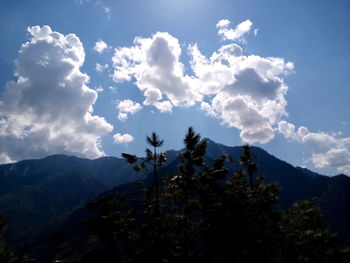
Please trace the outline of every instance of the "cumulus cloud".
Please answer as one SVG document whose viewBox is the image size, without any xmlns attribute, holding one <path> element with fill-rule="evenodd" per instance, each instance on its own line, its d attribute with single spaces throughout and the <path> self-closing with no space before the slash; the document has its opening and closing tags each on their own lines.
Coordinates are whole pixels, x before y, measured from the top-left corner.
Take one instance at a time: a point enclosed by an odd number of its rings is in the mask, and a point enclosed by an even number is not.
<svg viewBox="0 0 350 263">
<path fill-rule="evenodd" d="M 301 126 L 296 131 L 295 125 L 292 124 L 285 121 L 280 121 L 278 125 L 278 131 L 283 134 L 286 138 L 294 140 L 304 144 L 308 148 L 312 151 L 312 160 L 315 166 L 319 168 L 334 168 L 343 173 L 350 175 L 350 138 L 337 138 L 336 135 L 330 135 L 323 132 L 311 132 L 305 127 Z"/>
<path fill-rule="evenodd" d="M 126 144 L 133 141 L 134 139 L 134 137 L 129 134 L 122 134 L 118 133 L 113 136 L 114 142 L 116 144 L 124 144 L 122 143 Z"/>
<path fill-rule="evenodd" d="M 117 109 L 119 110 L 118 119 L 122 121 L 126 120 L 128 117 L 127 113 L 128 114 L 133 114 L 141 110 L 142 108 L 142 106 L 140 104 L 133 101 L 129 99 L 127 99 L 117 103 Z"/>
<path fill-rule="evenodd" d="M 197 103 L 201 103 L 201 109 L 211 116 L 221 119 L 224 124 L 241 130 L 241 138 L 246 142 L 252 143 L 256 142 L 267 143 L 274 137 L 274 128 L 284 115 L 287 115 L 285 108 L 287 103 L 284 97 L 288 89 L 282 77 L 293 71 L 294 66 L 292 62 L 286 62 L 283 58 L 269 57 L 264 58 L 256 55 L 245 56 L 241 47 L 234 43 L 223 45 L 209 57 L 204 56 L 200 51 L 197 44 L 189 45 L 188 54 L 191 58 L 190 63 L 193 75 L 184 74 L 184 65 L 180 62 L 181 48 L 177 39 L 169 34 L 158 32 L 150 38 L 135 37 L 134 46 L 117 48 L 113 57 L 114 73 L 113 78 L 115 82 L 130 81 L 135 78 L 137 87 L 143 92 L 145 98 L 143 105 L 152 105 L 162 112 L 172 112 L 172 107 L 183 106 L 191 106 Z M 252 27 L 251 21 L 247 20 L 238 25 L 235 29 L 229 29 L 230 22 L 226 20 L 220 20 L 217 25 L 220 34 L 231 40 L 241 39 Z M 126 118 L 123 114 L 120 118 Z"/>
<path fill-rule="evenodd" d="M 229 20 L 225 19 L 217 23 L 218 34 L 222 39 L 236 42 L 223 45 L 209 56 L 203 55 L 196 43 L 188 45 L 188 52 L 192 74 L 185 74 L 184 65 L 180 60 L 182 50 L 177 39 L 168 33 L 157 33 L 149 38 L 136 37 L 131 47 L 118 47 L 115 51 L 113 58 L 114 73 L 113 78 L 115 82 L 135 81 L 136 86 L 143 92 L 145 99 L 142 103 L 147 106 L 152 105 L 162 112 L 171 112 L 173 107 L 184 106 L 190 106 L 200 103 L 200 107 L 208 115 L 221 120 L 223 125 L 239 129 L 242 140 L 249 143 L 267 143 L 273 139 L 276 131 L 283 133 L 286 138 L 302 142 L 313 151 L 313 161 L 317 167 L 327 167 L 336 168 L 341 172 L 349 173 L 350 169 L 349 154 L 349 139 L 340 139 L 335 136 L 322 133 L 310 133 L 306 127 L 301 127 L 296 131 L 294 125 L 283 121 L 284 117 L 288 115 L 286 111 L 287 102 L 285 98 L 288 88 L 283 78 L 294 71 L 294 64 L 278 57 L 263 57 L 256 55 L 245 55 L 239 43 L 245 43 L 244 36 L 253 30 L 255 36 L 259 33 L 257 28 L 253 29 L 253 23 L 248 19 L 239 24 L 235 27 L 231 27 Z M 121 112 L 120 119 L 126 119 L 128 114 Z"/>
<path fill-rule="evenodd" d="M 106 122 L 105 118 L 93 115 L 93 105 L 97 98 L 97 92 L 87 86 L 90 77 L 79 70 L 85 59 L 85 54 L 83 46 L 78 37 L 73 34 L 63 35 L 54 31 L 48 26 L 41 27 L 35 26 L 27 28 L 30 35 L 28 42 L 22 45 L 15 63 L 15 75 L 18 80 L 7 82 L 5 89 L 0 100 L 0 135 L 2 143 L 0 145 L 0 155 L 1 161 L 15 160 L 45 156 L 49 154 L 59 153 L 72 154 L 92 158 L 98 157 L 104 154 L 100 146 L 101 137 L 107 133 L 113 131 L 113 126 Z"/>
<path fill-rule="evenodd" d="M 178 40 L 168 33 L 162 33 L 158 32 L 150 38 L 146 38 L 136 37 L 132 47 L 120 47 L 115 49 L 115 53 L 112 60 L 114 65 L 114 73 L 113 78 L 115 82 L 129 81 L 133 78 L 136 79 L 136 85 L 143 93 L 145 97 L 144 105 L 152 105 L 164 112 L 170 112 L 173 106 L 189 106 L 194 105 L 196 101 L 200 101 L 202 97 L 198 90 L 199 86 L 199 82 L 193 77 L 184 74 L 184 66 L 180 61 L 181 48 Z"/>
<path fill-rule="evenodd" d="M 200 92 L 207 96 L 208 100 L 201 103 L 201 107 L 208 115 L 222 119 L 223 123 L 241 130 L 240 135 L 244 142 L 252 143 L 256 142 L 263 143 L 269 142 L 274 136 L 274 127 L 281 118 L 287 114 L 285 110 L 286 104 L 285 96 L 287 91 L 287 87 L 283 80 L 283 76 L 287 74 L 293 70 L 293 64 L 286 61 L 282 58 L 269 57 L 265 58 L 255 55 L 245 56 L 240 46 L 236 44 L 232 43 L 227 45 L 222 46 L 208 58 L 201 54 L 196 44 L 189 47 L 189 51 L 191 58 L 191 67 L 200 83 Z"/>
<path fill-rule="evenodd" d="M 103 53 L 107 48 L 108 50 L 108 46 L 103 40 L 99 39 L 95 44 L 94 49 L 96 51 L 99 53 Z"/>
<path fill-rule="evenodd" d="M 159 111 L 163 113 L 168 112 L 172 112 L 172 106 L 170 102 L 171 101 L 164 101 L 160 102 L 155 102 L 154 105 Z"/>
<path fill-rule="evenodd" d="M 233 29 L 229 27 L 230 25 L 230 21 L 226 19 L 223 19 L 218 22 L 216 26 L 218 29 L 218 35 L 222 37 L 223 40 L 239 41 L 238 42 L 242 41 L 245 42 L 243 38 L 245 34 L 249 33 L 253 24 L 249 19 L 246 20 L 239 24 Z M 255 36 L 258 32 L 254 30 L 254 31 Z"/>
</svg>

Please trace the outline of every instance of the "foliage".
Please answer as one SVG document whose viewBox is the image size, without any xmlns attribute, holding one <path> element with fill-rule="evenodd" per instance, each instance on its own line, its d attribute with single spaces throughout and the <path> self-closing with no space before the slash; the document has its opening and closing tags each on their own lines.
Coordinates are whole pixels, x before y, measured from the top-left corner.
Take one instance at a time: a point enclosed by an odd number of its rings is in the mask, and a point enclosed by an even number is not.
<svg viewBox="0 0 350 263">
<path fill-rule="evenodd" d="M 284 252 L 285 262 L 332 262 L 334 257 L 334 250 L 332 246 L 336 236 L 329 233 L 326 227 L 318 208 L 314 206 L 314 199 L 311 198 L 307 200 L 295 202 L 293 210 L 287 210 L 282 214 L 282 218 L 279 226 L 285 242 Z"/>
<path fill-rule="evenodd" d="M 159 216 L 159 181 L 157 173 L 157 169 L 165 163 L 166 159 L 166 153 L 164 152 L 157 154 L 157 148 L 162 146 L 164 141 L 159 139 L 158 135 L 154 131 L 151 136 L 151 137 L 147 136 L 146 139 L 147 143 L 153 147 L 153 153 L 150 149 L 146 148 L 145 153 L 146 151 L 146 157 L 144 158 L 129 154 L 125 153 L 122 153 L 122 156 L 126 159 L 128 163 L 133 165 L 134 168 L 137 172 L 142 171 L 148 172 L 151 170 L 146 166 L 150 166 L 153 170 L 153 184 L 149 188 L 147 192 L 150 194 L 154 191 L 155 193 L 155 205 L 154 205 L 156 216 Z"/>
<path fill-rule="evenodd" d="M 162 152 L 157 155 L 157 148 L 161 147 L 164 141 L 159 139 L 158 135 L 154 131 L 151 136 L 147 136 L 146 140 L 149 145 L 153 147 L 153 151 L 147 148 L 145 149 L 146 157 L 139 157 L 124 153 L 121 155 L 126 159 L 128 163 L 133 165 L 134 169 L 139 172 L 141 171 L 148 172 L 153 171 L 153 179 L 152 184 L 145 189 L 143 212 L 139 216 L 141 219 L 141 225 L 139 229 L 140 234 L 135 236 L 139 237 L 137 244 L 133 244 L 136 248 L 133 254 L 134 261 L 143 262 L 147 262 L 153 259 L 160 260 L 164 244 L 164 234 L 165 228 L 161 219 L 159 195 L 159 187 L 158 168 L 162 166 L 166 161 L 166 153 Z M 152 198 L 154 193 L 154 199 Z"/>
<path fill-rule="evenodd" d="M 6 227 L 6 223 L 3 217 L 0 214 L 0 262 L 3 263 L 18 263 L 23 262 L 24 258 L 24 257 L 19 256 L 15 255 L 15 254 L 10 248 L 6 247 L 5 243 L 3 239 L 2 235 Z"/>
<path fill-rule="evenodd" d="M 162 144 L 155 133 L 146 139 L 153 147 L 153 152 L 146 148 L 146 157 L 142 158 L 128 154 L 122 154 L 138 171 L 146 171 L 147 163 L 153 170 L 153 181 L 146 189 L 143 204 L 139 209 L 131 210 L 133 201 L 124 196 L 114 197 L 103 197 L 88 206 L 100 210 L 101 215 L 92 222 L 92 229 L 104 240 L 116 248 L 116 261 L 151 262 L 277 262 L 335 262 L 341 260 L 334 247 L 335 236 L 327 230 L 319 210 L 312 199 L 297 202 L 292 210 L 280 211 L 275 206 L 280 190 L 276 183 L 266 183 L 264 176 L 255 176 L 259 168 L 254 161 L 257 157 L 250 149 L 249 145 L 243 146 L 243 154 L 238 160 L 244 170 L 236 170 L 233 175 L 228 175 L 227 163 L 233 159 L 225 155 L 209 163 L 205 159 L 207 143 L 190 127 L 184 139 L 185 149 L 178 156 L 179 165 L 176 173 L 170 174 L 162 178 L 157 178 L 157 169 L 165 160 L 165 155 L 156 153 L 156 148 Z M 344 252 L 342 258 L 345 259 L 348 254 Z"/>
</svg>

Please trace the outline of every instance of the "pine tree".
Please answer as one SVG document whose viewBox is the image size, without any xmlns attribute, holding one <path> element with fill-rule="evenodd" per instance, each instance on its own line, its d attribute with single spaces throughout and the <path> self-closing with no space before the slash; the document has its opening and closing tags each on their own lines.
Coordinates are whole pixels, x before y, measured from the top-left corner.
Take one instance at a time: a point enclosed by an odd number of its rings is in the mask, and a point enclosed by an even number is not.
<svg viewBox="0 0 350 263">
<path fill-rule="evenodd" d="M 125 195 L 115 194 L 108 194 L 97 199 L 97 200 L 87 203 L 87 208 L 93 210 L 99 210 L 99 217 L 92 219 L 86 221 L 86 225 L 95 233 L 98 234 L 99 238 L 106 243 L 108 257 L 117 262 L 126 262 L 134 246 L 136 246 L 139 239 L 134 212 L 126 207 L 127 200 Z"/>
<path fill-rule="evenodd" d="M 280 228 L 283 238 L 282 242 L 283 246 L 282 250 L 283 252 L 284 262 L 294 262 L 298 263 L 311 262 L 323 263 L 330 262 L 334 262 L 335 252 L 333 246 L 336 236 L 330 233 L 325 224 L 319 209 L 314 205 L 315 199 L 311 198 L 303 201 L 299 201 L 294 204 L 294 209 L 288 209 L 282 214 L 282 218 L 280 224 Z"/>
<path fill-rule="evenodd" d="M 189 257 L 193 256 L 189 248 L 192 239 L 195 226 L 191 218 L 195 212 L 195 207 L 198 202 L 197 202 L 199 186 L 197 172 L 204 166 L 204 157 L 207 144 L 206 140 L 200 142 L 201 136 L 195 133 L 191 126 L 184 138 L 185 150 L 177 156 L 180 162 L 178 166 L 178 170 L 176 174 L 172 174 L 167 177 L 167 187 L 165 191 L 165 195 L 175 209 L 175 215 L 171 216 L 171 225 L 176 228 L 175 231 L 176 235 L 174 241 L 177 245 L 176 248 L 178 257 L 184 260 L 189 260 Z"/>
<path fill-rule="evenodd" d="M 164 152 L 157 154 L 157 148 L 161 147 L 164 141 L 159 139 L 158 135 L 154 131 L 151 136 L 152 137 L 146 136 L 146 140 L 148 144 L 153 147 L 153 153 L 150 149 L 146 148 L 145 153 L 146 151 L 146 157 L 138 157 L 135 155 L 128 154 L 126 153 L 122 153 L 122 156 L 127 160 L 129 164 L 133 164 L 134 169 L 139 172 L 140 171 L 149 172 L 153 169 L 153 183 L 149 189 L 149 192 L 153 192 L 153 187 L 155 190 L 155 214 L 157 218 L 161 215 L 159 210 L 160 206 L 159 201 L 159 180 L 157 172 L 157 169 L 165 163 L 166 159 L 166 153 Z"/>
<path fill-rule="evenodd" d="M 134 213 L 126 208 L 129 201 L 123 197 L 112 199 L 104 196 L 90 206 L 99 207 L 102 214 L 92 227 L 95 232 L 99 232 L 102 238 L 114 240 L 119 261 L 144 262 L 236 262 L 241 263 L 260 262 L 279 263 L 310 262 L 338 262 L 347 260 L 348 252 L 336 253 L 333 247 L 335 237 L 327 230 L 320 213 L 312 199 L 297 202 L 293 210 L 280 211 L 275 207 L 280 189 L 276 183 L 266 183 L 264 176 L 255 176 L 258 169 L 255 160 L 258 156 L 253 153 L 248 145 L 242 147 L 243 151 L 239 161 L 244 170 L 234 171 L 230 177 L 225 164 L 233 159 L 223 155 L 209 164 L 206 163 L 205 156 L 207 141 L 202 139 L 190 126 L 184 140 L 185 148 L 178 156 L 179 163 L 176 173 L 165 176 L 160 187 L 157 169 L 166 161 L 165 153 L 157 154 L 157 149 L 163 143 L 154 132 L 146 141 L 153 147 L 153 151 L 146 149 L 146 157 L 142 158 L 128 154 L 122 154 L 136 170 L 153 172 L 153 181 L 146 191 L 142 206 Z"/>
<path fill-rule="evenodd" d="M 256 164 L 253 160 L 257 158 L 257 155 L 251 152 L 249 145 L 246 145 L 242 147 L 243 151 L 242 155 L 240 157 L 240 164 L 244 166 L 245 168 L 245 172 L 249 177 L 250 186 L 253 191 L 254 191 L 254 185 L 253 176 L 254 172 L 256 172 L 258 168 Z"/>
<path fill-rule="evenodd" d="M 149 145 L 153 147 L 153 151 L 147 148 L 145 149 L 146 157 L 138 157 L 134 155 L 123 153 L 122 156 L 127 160 L 130 165 L 131 163 L 136 171 L 151 172 L 153 173 L 153 179 L 152 184 L 145 189 L 144 204 L 144 212 L 142 213 L 140 238 L 138 251 L 133 257 L 135 262 L 147 262 L 153 259 L 157 262 L 160 262 L 164 251 L 163 247 L 164 245 L 164 229 L 162 217 L 160 210 L 160 202 L 159 198 L 160 194 L 158 172 L 158 168 L 166 162 L 166 153 L 162 152 L 158 154 L 156 149 L 162 146 L 164 141 L 159 139 L 159 137 L 154 131 L 151 136 L 147 136 L 146 140 Z M 154 202 L 152 199 L 153 193 L 155 196 Z"/>
</svg>

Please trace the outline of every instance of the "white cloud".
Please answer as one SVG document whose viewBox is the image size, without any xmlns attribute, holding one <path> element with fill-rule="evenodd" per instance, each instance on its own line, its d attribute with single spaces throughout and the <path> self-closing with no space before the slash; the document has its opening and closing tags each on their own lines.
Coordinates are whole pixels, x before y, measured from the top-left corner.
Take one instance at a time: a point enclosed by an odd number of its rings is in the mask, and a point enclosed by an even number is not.
<svg viewBox="0 0 350 263">
<path fill-rule="evenodd" d="M 120 111 L 128 113 L 133 114 L 142 109 L 142 106 L 138 103 L 131 101 L 133 100 L 125 99 L 127 100 L 120 101 L 117 106 L 117 107 Z"/>
<path fill-rule="evenodd" d="M 111 9 L 108 7 L 103 6 L 103 9 L 107 16 L 107 19 L 110 20 L 111 18 Z"/>
<path fill-rule="evenodd" d="M 116 87 L 112 86 L 109 86 L 108 88 L 111 92 L 115 93 L 116 91 Z"/>
<path fill-rule="evenodd" d="M 252 143 L 256 142 L 267 143 L 274 137 L 274 127 L 286 113 L 285 108 L 287 103 L 285 97 L 287 89 L 282 77 L 293 71 L 293 63 L 287 62 L 282 58 L 269 57 L 265 58 L 255 55 L 245 56 L 240 46 L 233 43 L 222 46 L 209 57 L 203 56 L 196 44 L 190 45 L 188 51 L 193 76 L 184 74 L 184 66 L 180 61 L 181 48 L 178 40 L 169 34 L 158 32 L 150 38 L 144 38 L 136 37 L 132 47 L 121 47 L 116 49 L 113 59 L 114 71 L 113 80 L 117 82 L 130 81 L 134 78 L 137 86 L 145 95 L 144 105 L 152 105 L 162 112 L 172 112 L 172 107 L 185 106 L 191 106 L 198 102 L 206 113 L 222 120 L 224 124 L 241 129 L 241 138 L 246 142 Z M 251 22 L 247 20 L 236 27 L 236 37 L 240 38 L 251 29 Z M 226 30 L 229 24 L 229 20 L 221 20 L 218 24 L 219 31 Z"/>
<path fill-rule="evenodd" d="M 154 105 L 159 111 L 163 113 L 168 112 L 172 112 L 172 106 L 170 102 L 171 101 L 164 101 L 160 102 L 155 102 Z"/>
<path fill-rule="evenodd" d="M 300 141 L 300 136 L 295 130 L 295 125 L 292 124 L 285 121 L 280 121 L 278 124 L 278 131 L 284 135 L 286 139 L 291 139 Z M 308 132 L 308 131 L 309 130 L 305 131 Z"/>
<path fill-rule="evenodd" d="M 225 40 L 229 40 L 236 41 L 240 42 L 240 41 L 244 42 L 243 36 L 248 33 L 251 29 L 253 23 L 248 19 L 241 23 L 237 25 L 234 29 L 230 28 L 229 29 L 230 21 L 226 19 L 223 19 L 218 22 L 216 26 L 218 29 L 218 35 L 222 37 L 224 41 Z M 258 32 L 254 30 L 254 31 L 255 36 Z"/>
<path fill-rule="evenodd" d="M 53 32 L 49 26 L 34 26 L 28 28 L 30 39 L 21 48 L 17 59 L 15 73 L 17 80 L 7 82 L 5 89 L 0 100 L 0 135 L 2 143 L 0 145 L 1 160 L 16 160 L 28 158 L 42 157 L 50 154 L 59 153 L 71 154 L 93 158 L 98 157 L 104 154 L 101 148 L 100 142 L 103 135 L 112 131 L 113 127 L 103 118 L 92 114 L 94 104 L 97 98 L 97 92 L 86 85 L 89 80 L 89 76 L 79 71 L 85 60 L 85 53 L 82 44 L 77 36 L 73 34 L 63 35 L 57 32 Z"/>
<path fill-rule="evenodd" d="M 103 53 L 107 48 L 108 50 L 108 46 L 103 40 L 99 39 L 95 44 L 94 49 L 95 50 L 99 53 Z"/>
<path fill-rule="evenodd" d="M 118 114 L 118 118 L 120 121 L 124 121 L 127 120 L 128 116 L 127 113 L 121 112 L 119 112 Z"/>
<path fill-rule="evenodd" d="M 134 137 L 129 134 L 122 134 L 118 133 L 113 136 L 114 142 L 116 144 L 123 144 L 123 143 L 125 144 L 133 141 L 134 139 Z"/>
<path fill-rule="evenodd" d="M 96 92 L 101 93 L 99 92 L 103 92 L 105 90 L 101 87 L 103 86 L 97 86 L 99 87 L 95 88 Z"/>
<path fill-rule="evenodd" d="M 108 20 L 112 19 L 111 18 L 111 8 L 108 7 L 104 5 L 104 2 L 100 0 L 97 0 L 95 3 L 95 5 L 101 8 L 102 8 L 103 12 L 105 13 Z M 89 1 L 91 0 L 87 0 Z"/>
<path fill-rule="evenodd" d="M 301 126 L 296 131 L 294 125 L 285 121 L 281 121 L 278 125 L 278 131 L 283 134 L 287 138 L 292 139 L 304 144 L 308 148 L 312 151 L 312 160 L 315 166 L 319 168 L 334 168 L 343 173 L 350 175 L 350 138 L 337 138 L 333 135 L 330 135 L 323 132 L 319 132 L 315 133 L 311 132 L 305 127 Z"/>
<path fill-rule="evenodd" d="M 146 38 L 136 37 L 134 41 L 134 46 L 130 47 L 122 47 L 115 49 L 115 53 L 113 58 L 114 70 L 113 78 L 115 82 L 129 81 L 135 77 L 137 87 L 143 92 L 145 97 L 144 105 L 152 105 L 164 111 L 164 105 L 169 112 L 172 106 L 189 106 L 194 105 L 196 101 L 199 101 L 203 98 L 195 87 L 199 87 L 198 81 L 194 78 L 184 74 L 184 66 L 179 60 L 181 52 L 181 48 L 177 39 L 172 36 L 168 33 L 162 33 L 158 32 L 150 38 Z"/>
<path fill-rule="evenodd" d="M 103 65 L 98 63 L 96 63 L 95 70 L 98 72 L 102 72 L 108 68 L 109 67 L 108 64 Z"/>
<path fill-rule="evenodd" d="M 4 164 L 11 163 L 16 162 L 10 158 L 6 153 L 0 153 L 0 164 Z"/>
<path fill-rule="evenodd" d="M 202 102 L 201 107 L 208 115 L 222 119 L 223 123 L 241 130 L 240 137 L 246 142 L 252 143 L 256 142 L 265 143 L 269 142 L 274 136 L 274 127 L 281 118 L 287 114 L 285 110 L 286 104 L 285 95 L 287 91 L 287 87 L 283 80 L 283 76 L 289 73 L 293 68 L 293 64 L 289 62 L 285 62 L 283 58 L 277 58 L 271 57 L 265 58 L 254 55 L 247 56 L 243 55 L 242 48 L 236 44 L 229 44 L 221 47 L 208 58 L 201 54 L 196 44 L 189 47 L 189 53 L 191 57 L 191 67 L 200 83 L 200 90 L 201 94 L 206 95 L 209 100 Z"/>
<path fill-rule="evenodd" d="M 122 121 L 126 120 L 128 116 L 127 117 L 128 112 L 129 114 L 133 114 L 141 110 L 142 108 L 142 106 L 140 104 L 133 101 L 129 99 L 128 99 L 118 102 L 117 106 L 116 106 L 119 111 L 118 118 L 118 119 Z"/>
</svg>

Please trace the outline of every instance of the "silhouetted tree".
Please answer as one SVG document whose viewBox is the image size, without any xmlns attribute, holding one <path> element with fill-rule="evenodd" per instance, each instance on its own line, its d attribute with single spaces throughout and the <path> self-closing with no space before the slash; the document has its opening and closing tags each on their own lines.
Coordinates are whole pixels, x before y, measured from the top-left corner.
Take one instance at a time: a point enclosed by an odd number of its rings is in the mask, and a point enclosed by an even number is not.
<svg viewBox="0 0 350 263">
<path fill-rule="evenodd" d="M 135 170 L 139 172 L 139 171 L 143 171 L 147 172 L 152 171 L 146 166 L 149 165 L 153 170 L 153 183 L 150 189 L 152 193 L 153 188 L 155 188 L 155 215 L 159 218 L 159 181 L 157 173 L 157 168 L 161 166 L 165 163 L 166 159 L 166 153 L 164 152 L 157 154 L 157 148 L 161 147 L 164 141 L 159 139 L 158 135 L 154 131 L 151 136 L 152 137 L 147 136 L 146 139 L 147 143 L 153 147 L 153 153 L 150 149 L 146 148 L 145 153 L 146 151 L 146 157 L 138 157 L 135 155 L 128 154 L 126 153 L 122 153 L 122 156 L 127 160 L 129 164 L 132 164 Z"/>
<path fill-rule="evenodd" d="M 0 215 L 0 262 L 3 263 L 19 263 L 24 261 L 24 257 L 15 255 L 15 254 L 10 248 L 6 246 L 4 241 L 3 238 L 3 232 L 5 231 L 6 225 L 5 219 Z"/>
<path fill-rule="evenodd" d="M 93 208 L 100 208 L 101 216 L 90 227 L 106 240 L 114 240 L 118 261 L 149 262 L 248 262 L 267 262 L 271 263 L 294 262 L 346 262 L 349 253 L 345 251 L 337 255 L 333 247 L 334 237 L 326 227 L 319 211 L 312 199 L 296 203 L 293 210 L 280 211 L 276 205 L 280 189 L 276 183 L 267 183 L 263 176 L 254 176 L 258 169 L 254 161 L 257 157 L 248 145 L 242 147 L 243 152 L 239 160 L 243 170 L 238 170 L 229 175 L 225 164 L 233 159 L 223 155 L 209 164 L 205 160 L 207 141 L 201 138 L 190 126 L 184 140 L 185 148 L 178 156 L 179 164 L 175 173 L 165 176 L 162 189 L 160 187 L 157 168 L 165 162 L 165 153 L 157 154 L 157 149 L 163 143 L 154 132 L 146 141 L 153 147 L 153 151 L 146 149 L 146 157 L 142 158 L 128 154 L 122 154 L 136 170 L 153 172 L 153 183 L 147 188 L 143 205 L 139 211 L 132 212 L 124 207 L 128 201 L 123 196 L 114 200 L 109 197 L 104 197 L 89 205 Z M 155 194 L 154 207 L 152 203 L 152 194 Z M 147 165 L 152 168 L 147 170 Z"/>
<path fill-rule="evenodd" d="M 107 251 L 112 252 L 108 255 L 114 262 L 126 262 L 131 252 L 139 240 L 139 236 L 137 232 L 137 228 L 135 220 L 135 216 L 133 211 L 126 208 L 126 202 L 127 200 L 125 195 L 109 194 L 87 204 L 87 208 L 94 210 L 98 210 L 100 216 L 95 219 L 87 220 L 86 223 L 91 230 L 99 235 L 100 239 L 107 244 Z"/>
<path fill-rule="evenodd" d="M 153 258 L 157 261 L 160 261 L 161 255 L 164 251 L 162 248 L 164 244 L 164 228 L 160 212 L 159 187 L 158 168 L 166 162 L 166 152 L 157 153 L 157 148 L 161 147 L 164 141 L 159 139 L 159 137 L 154 131 L 151 136 L 147 136 L 146 139 L 147 143 L 151 146 L 153 151 L 147 148 L 145 149 L 146 157 L 138 157 L 134 155 L 123 153 L 122 156 L 127 160 L 130 165 L 131 163 L 136 171 L 153 172 L 153 183 L 145 189 L 144 204 L 144 211 L 142 214 L 140 238 L 140 248 L 134 256 L 134 261 L 143 262 L 147 262 Z M 153 192 L 155 195 L 154 205 L 153 206 L 152 198 Z"/>
<path fill-rule="evenodd" d="M 213 189 L 212 194 L 214 197 L 209 204 L 211 212 L 203 215 L 202 217 L 205 223 L 202 240 L 204 245 L 203 258 L 208 262 L 255 262 L 258 257 L 258 262 L 273 262 L 273 235 L 277 228 L 278 212 L 273 211 L 272 206 L 277 200 L 279 189 L 275 183 L 266 184 L 263 177 L 258 177 L 255 184 L 253 178 L 253 172 L 256 171 L 256 165 L 252 159 L 257 157 L 250 153 L 250 146 L 244 146 L 242 155 L 240 161 L 245 169 L 241 171 L 237 171 L 230 177 L 218 184 L 219 178 L 225 178 L 224 155 L 216 161 L 218 166 L 215 170 L 221 175 L 207 187 Z"/>
<path fill-rule="evenodd" d="M 185 150 L 177 156 L 180 162 L 177 173 L 168 175 L 166 179 L 166 188 L 163 196 L 167 199 L 168 203 L 174 208 L 173 212 L 168 219 L 170 219 L 170 224 L 176 234 L 173 239 L 176 244 L 176 256 L 188 262 L 189 258 L 195 255 L 189 250 L 190 241 L 194 239 L 193 233 L 196 232 L 196 226 L 194 220 L 194 216 L 198 211 L 198 199 L 200 186 L 199 181 L 199 174 L 204 166 L 204 157 L 207 144 L 206 140 L 200 142 L 201 136 L 195 133 L 191 126 L 184 138 Z"/>
<path fill-rule="evenodd" d="M 254 164 L 254 159 L 258 158 L 257 157 L 257 155 L 253 153 L 251 153 L 249 145 L 246 145 L 242 147 L 243 151 L 243 153 L 240 157 L 239 162 L 240 160 L 240 164 L 244 166 L 246 170 L 245 171 L 249 177 L 250 185 L 250 186 L 254 191 L 253 175 L 257 170 L 257 166 L 255 162 Z"/>
<path fill-rule="evenodd" d="M 314 204 L 315 199 L 309 198 L 311 199 L 296 202 L 294 205 L 294 209 L 287 209 L 282 215 L 280 226 L 281 232 L 283 236 L 283 259 L 285 263 L 292 262 L 300 263 L 303 262 L 317 262 L 319 263 L 334 262 L 335 254 L 333 245 L 335 240 L 335 235 L 330 233 L 325 224 L 318 208 Z"/>
</svg>

